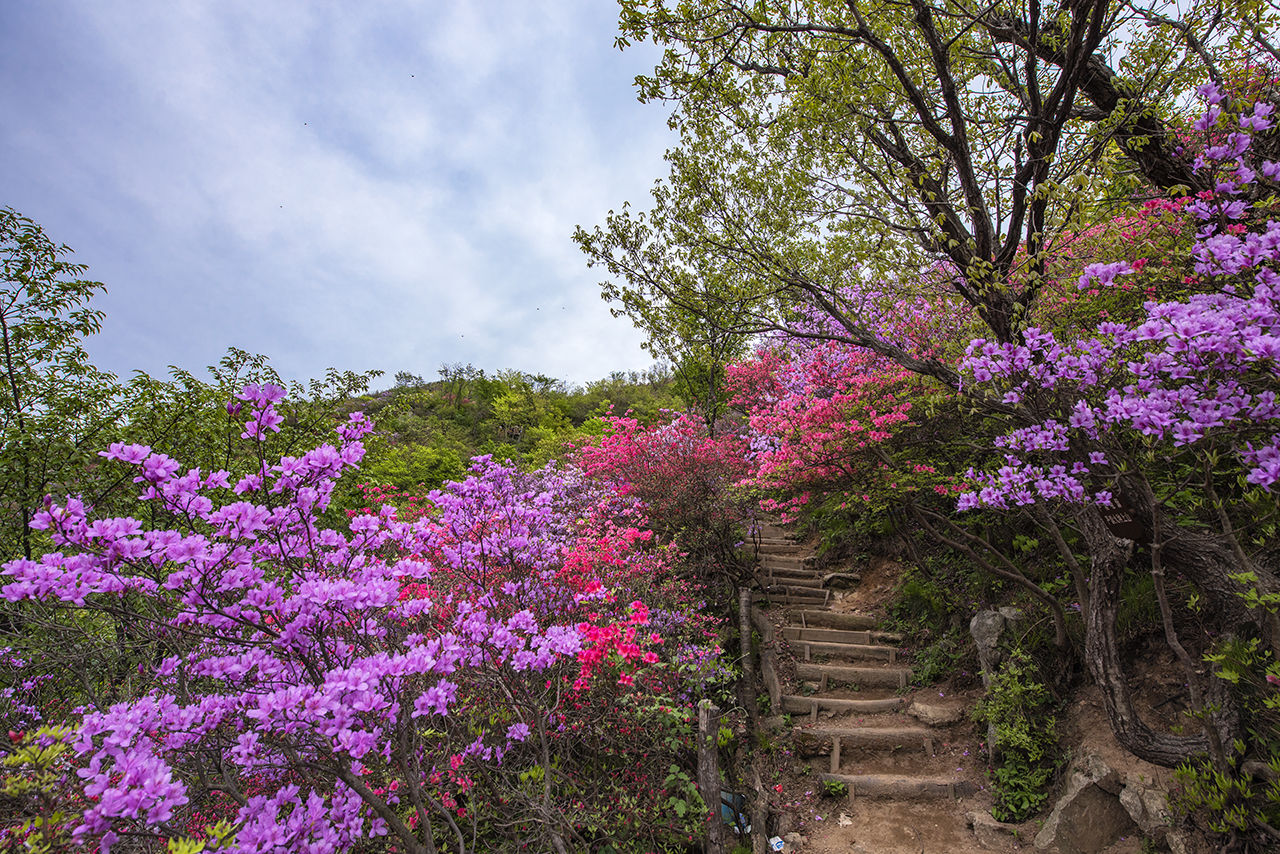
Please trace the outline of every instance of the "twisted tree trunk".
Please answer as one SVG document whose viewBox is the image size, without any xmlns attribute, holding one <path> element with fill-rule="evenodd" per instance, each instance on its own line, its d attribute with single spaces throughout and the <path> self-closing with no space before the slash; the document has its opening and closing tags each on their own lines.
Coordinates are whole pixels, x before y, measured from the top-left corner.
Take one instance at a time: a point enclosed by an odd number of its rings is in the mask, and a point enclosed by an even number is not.
<svg viewBox="0 0 1280 854">
<path fill-rule="evenodd" d="M 1116 629 L 1123 577 L 1134 547 L 1129 541 L 1116 539 L 1109 531 L 1096 508 L 1086 507 L 1077 514 L 1077 521 L 1092 558 L 1086 616 L 1085 658 L 1087 667 L 1099 687 L 1111 727 L 1119 743 L 1138 757 L 1157 765 L 1171 767 L 1185 760 L 1208 753 L 1210 746 L 1205 734 L 1177 735 L 1155 731 L 1143 721 L 1135 708 L 1122 663 Z M 1239 723 L 1232 714 L 1224 712 L 1215 716 L 1212 722 L 1225 744 L 1238 734 Z"/>
</svg>

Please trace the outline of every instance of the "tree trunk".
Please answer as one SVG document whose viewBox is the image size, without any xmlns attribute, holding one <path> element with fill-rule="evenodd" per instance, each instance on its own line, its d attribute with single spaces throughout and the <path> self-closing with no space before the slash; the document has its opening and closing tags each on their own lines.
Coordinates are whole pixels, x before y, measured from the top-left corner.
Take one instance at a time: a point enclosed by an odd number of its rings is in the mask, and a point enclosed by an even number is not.
<svg viewBox="0 0 1280 854">
<path fill-rule="evenodd" d="M 1140 758 L 1161 766 L 1172 767 L 1185 760 L 1208 752 L 1209 745 L 1205 735 L 1182 736 L 1154 731 L 1138 716 L 1123 670 L 1116 630 L 1116 619 L 1120 604 L 1122 579 L 1132 551 L 1132 545 L 1111 535 L 1096 508 L 1086 507 L 1080 511 L 1077 518 L 1083 536 L 1093 558 L 1086 623 L 1085 657 L 1088 668 L 1099 688 L 1114 735 L 1122 746 Z"/>
</svg>

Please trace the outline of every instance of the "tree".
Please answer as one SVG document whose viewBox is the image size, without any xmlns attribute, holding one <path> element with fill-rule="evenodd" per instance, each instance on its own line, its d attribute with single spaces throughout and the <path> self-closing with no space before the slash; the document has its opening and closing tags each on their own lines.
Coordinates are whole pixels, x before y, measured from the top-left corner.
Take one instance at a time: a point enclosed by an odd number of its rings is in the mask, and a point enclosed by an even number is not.
<svg viewBox="0 0 1280 854">
<path fill-rule="evenodd" d="M 3 392 L 0 396 L 0 496 L 0 553 L 7 556 L 19 551 L 29 560 L 38 549 L 28 524 L 47 493 L 81 477 L 105 426 L 114 425 L 120 390 L 116 377 L 92 366 L 82 341 L 100 330 L 103 314 L 88 305 L 95 294 L 106 290 L 101 283 L 81 278 L 88 268 L 68 261 L 69 247 L 54 244 L 37 224 L 8 207 L 0 210 L 0 369 L 3 373 Z"/>
<path fill-rule="evenodd" d="M 831 340 L 866 349 L 955 390 L 962 387 L 955 365 L 963 339 L 941 352 L 924 352 L 895 337 L 883 321 L 916 299 L 950 299 L 969 306 L 981 326 L 973 335 L 1002 345 L 1020 343 L 1044 286 L 1050 257 L 1107 210 L 1106 190 L 1126 171 L 1146 194 L 1199 192 L 1213 188 L 1183 148 L 1175 105 L 1194 85 L 1221 75 L 1227 65 L 1274 59 L 1274 14 L 1251 6 L 1120 4 L 1099 0 L 1045 7 L 1033 0 L 974 8 L 952 0 L 757 2 L 621 0 L 621 45 L 650 38 L 666 49 L 655 75 L 638 79 L 642 99 L 673 101 L 682 145 L 667 155 L 672 174 L 655 187 L 650 211 L 610 213 L 603 228 L 575 233 L 590 262 L 610 273 L 604 296 L 624 306 L 717 304 L 700 315 L 709 324 L 728 317 L 731 331 Z M 1202 592 L 1209 617 L 1226 627 L 1256 622 L 1244 604 L 1245 587 L 1231 578 L 1243 569 L 1222 532 L 1195 527 L 1164 546 L 1162 558 Z M 1157 738 L 1128 720 L 1114 653 L 1114 620 L 1090 614 L 1086 660 L 1104 692 L 1119 740 L 1139 755 L 1167 765 L 1203 747 L 1203 739 Z M 1071 514 L 1105 592 L 1109 592 L 1129 559 L 1093 504 Z M 998 425 L 1032 425 L 1054 414 L 1031 399 L 1011 402 L 970 383 L 962 391 Z M 1149 530 L 1178 531 L 1180 522 L 1131 483 L 1129 511 Z M 1265 595 L 1280 591 L 1275 573 L 1259 566 L 1257 588 Z M 1242 190 L 1245 202 L 1263 199 L 1275 189 L 1269 179 Z"/>
</svg>

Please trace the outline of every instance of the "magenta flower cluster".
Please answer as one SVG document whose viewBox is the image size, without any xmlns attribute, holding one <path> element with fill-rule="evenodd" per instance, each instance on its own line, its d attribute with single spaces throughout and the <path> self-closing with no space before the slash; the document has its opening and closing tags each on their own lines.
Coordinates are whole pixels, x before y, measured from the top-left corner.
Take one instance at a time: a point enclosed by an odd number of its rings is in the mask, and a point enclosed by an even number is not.
<svg viewBox="0 0 1280 854">
<path fill-rule="evenodd" d="M 1096 335 L 1064 343 L 1043 329 L 1028 328 L 1021 343 L 971 342 L 962 366 L 967 382 L 998 385 L 1007 403 L 1018 404 L 1048 392 L 1067 402 L 1063 416 L 1005 434 L 996 444 L 1005 452 L 1004 465 L 994 471 L 968 472 L 977 488 L 960 496 L 959 509 L 1017 506 L 1048 500 L 1112 504 L 1111 492 L 1097 486 L 1112 471 L 1101 442 L 1128 434 L 1181 447 L 1219 438 L 1237 449 L 1250 482 L 1269 490 L 1280 478 L 1280 412 L 1275 389 L 1280 351 L 1280 223 L 1270 221 L 1251 231 L 1239 222 L 1249 210 L 1242 192 L 1261 177 L 1271 181 L 1280 176 L 1280 166 L 1269 161 L 1250 165 L 1252 134 L 1271 127 L 1271 105 L 1257 103 L 1247 115 L 1236 116 L 1236 126 L 1220 144 L 1208 146 L 1196 161 L 1196 169 L 1212 173 L 1216 187 L 1185 207 L 1199 222 L 1191 259 L 1196 273 L 1214 289 L 1179 301 L 1145 303 L 1145 318 L 1136 324 L 1102 323 Z M 1085 266 L 1079 287 L 1108 286 L 1135 269 L 1124 261 Z M 1195 127 L 1207 131 L 1231 120 L 1220 91 L 1212 85 L 1199 89 L 1209 106 Z"/>
<path fill-rule="evenodd" d="M 130 616 L 144 630 L 169 640 L 170 651 L 149 675 L 153 687 L 142 697 L 85 713 L 74 738 L 87 807 L 74 838 L 107 853 L 125 831 L 177 835 L 174 816 L 192 800 L 191 780 L 222 779 L 214 787 L 241 792 L 230 851 L 345 851 L 371 836 L 412 833 L 393 808 L 403 798 L 423 805 L 412 820 L 419 825 L 442 812 L 443 790 L 474 762 L 498 763 L 534 729 L 559 722 L 530 704 L 508 708 L 499 724 L 450 730 L 464 680 L 476 674 L 497 674 L 507 682 L 563 663 L 576 674 L 587 624 L 570 622 L 582 591 L 558 581 L 556 571 L 572 545 L 584 485 L 579 473 L 550 468 L 530 476 L 479 457 L 469 478 L 430 495 L 436 514 L 403 522 L 391 506 L 353 519 L 347 532 L 321 528 L 316 516 L 330 506 L 336 479 L 361 461 L 370 422 L 357 412 L 337 429 L 338 440 L 233 479 L 227 471 L 201 472 L 142 445 L 114 444 L 101 456 L 132 467 L 142 495 L 168 523 L 153 531 L 134 518 L 95 518 L 79 498 L 48 504 L 32 524 L 48 532 L 58 552 L 4 564 L 2 596 L 10 602 L 36 600 Z M 247 414 L 243 437 L 260 443 L 279 427 L 282 388 L 249 386 L 239 395 Z M 376 768 L 395 775 L 399 794 L 376 793 L 369 774 Z"/>
</svg>

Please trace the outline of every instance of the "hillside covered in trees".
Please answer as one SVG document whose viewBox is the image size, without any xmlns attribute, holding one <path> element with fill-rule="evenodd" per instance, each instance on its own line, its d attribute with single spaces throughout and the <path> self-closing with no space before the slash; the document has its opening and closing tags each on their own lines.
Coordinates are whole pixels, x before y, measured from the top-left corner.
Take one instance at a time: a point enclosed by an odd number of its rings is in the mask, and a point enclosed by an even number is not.
<svg viewBox="0 0 1280 854">
<path fill-rule="evenodd" d="M 22 850 L 617 852 L 762 850 L 787 809 L 779 732 L 793 725 L 778 679 L 772 615 L 789 617 L 782 597 L 821 597 L 890 557 L 898 567 L 882 620 L 864 638 L 908 637 L 912 669 L 893 671 L 899 695 L 964 674 L 977 692 L 990 812 L 1007 825 L 1035 820 L 1070 773 L 1056 723 L 1076 691 L 1094 691 L 1115 744 L 1176 780 L 1161 805 L 1168 833 L 1144 845 L 1263 852 L 1280 844 L 1280 574 L 1275 489 L 1280 477 L 1280 88 L 1276 9 L 1253 3 L 968 6 L 952 2 L 620 2 L 620 46 L 649 40 L 664 50 L 657 69 L 637 81 L 642 99 L 667 104 L 680 139 L 646 207 L 624 206 L 574 235 L 612 306 L 642 330 L 663 366 L 571 387 L 551 377 L 447 363 L 432 377 L 334 371 L 308 385 L 282 383 L 266 358 L 234 349 L 207 373 L 121 379 L 93 367 L 83 343 L 102 326 L 97 284 L 29 218 L 0 211 L 3 258 L 0 537 L 3 559 L 0 838 Z M 1134 686 L 1139 654 L 1172 667 L 1177 691 L 1155 703 Z M 971 626 L 992 612 L 1019 624 L 992 661 Z M 765 539 L 773 561 L 819 591 L 798 592 L 761 575 Z M 820 796 L 841 797 L 839 739 Z M 777 527 L 784 524 L 817 553 L 809 562 Z"/>
</svg>

